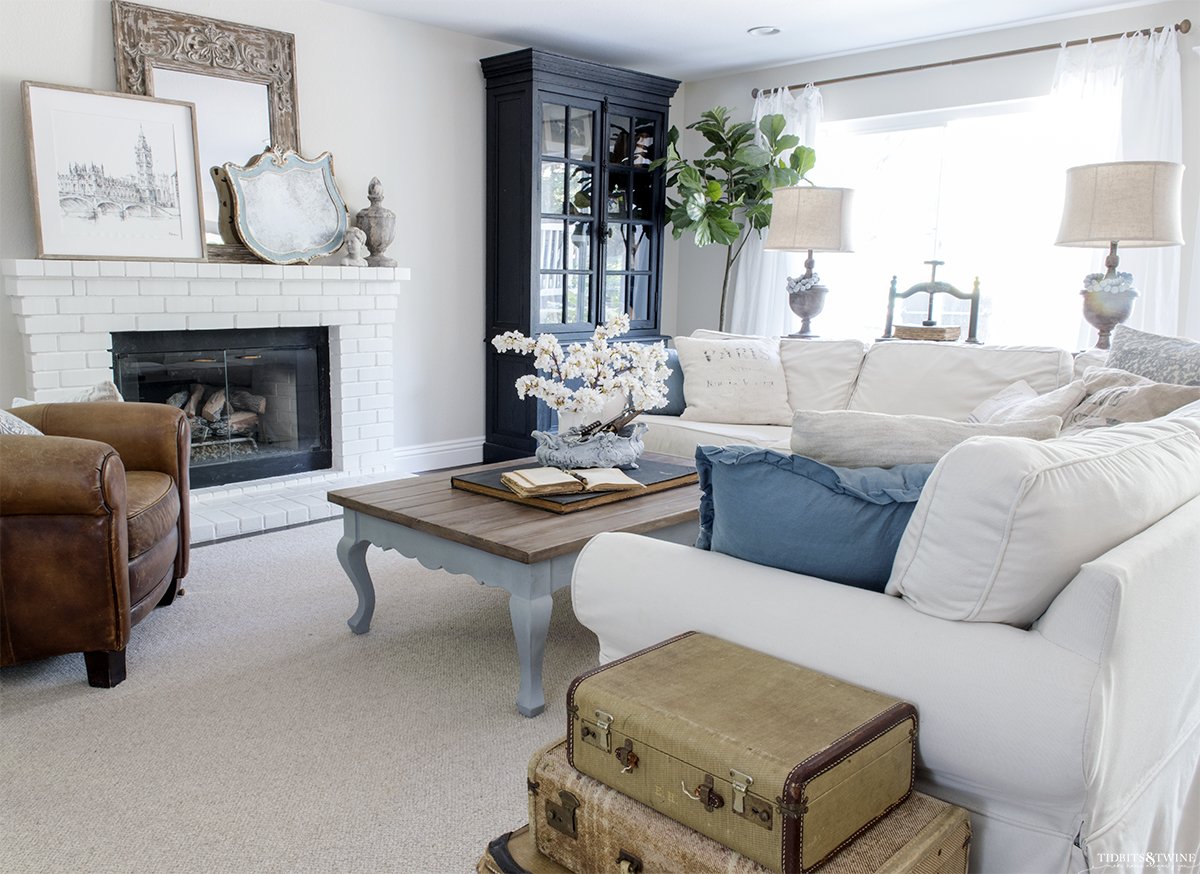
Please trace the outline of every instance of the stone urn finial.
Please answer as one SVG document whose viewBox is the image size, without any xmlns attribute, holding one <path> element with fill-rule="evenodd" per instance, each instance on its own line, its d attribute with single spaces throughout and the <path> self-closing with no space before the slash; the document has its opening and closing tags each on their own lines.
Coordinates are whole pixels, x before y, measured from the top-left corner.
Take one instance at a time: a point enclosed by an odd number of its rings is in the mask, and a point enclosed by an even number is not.
<svg viewBox="0 0 1200 874">
<path fill-rule="evenodd" d="M 373 177 L 368 186 L 368 196 L 370 207 L 362 209 L 356 214 L 355 225 L 364 231 L 367 237 L 367 245 L 371 255 L 366 259 L 369 266 L 379 267 L 395 267 L 397 262 L 384 254 L 393 241 L 395 233 L 395 213 L 381 204 L 384 197 L 382 183 L 378 177 Z"/>
</svg>

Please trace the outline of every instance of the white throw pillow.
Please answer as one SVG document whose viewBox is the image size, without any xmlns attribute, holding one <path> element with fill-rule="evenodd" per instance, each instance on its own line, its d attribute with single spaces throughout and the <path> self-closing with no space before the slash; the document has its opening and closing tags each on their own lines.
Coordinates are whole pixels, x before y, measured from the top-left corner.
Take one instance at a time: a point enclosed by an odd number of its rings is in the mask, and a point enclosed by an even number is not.
<svg viewBox="0 0 1200 874">
<path fill-rule="evenodd" d="M 791 409 L 788 405 L 787 387 L 779 352 L 779 341 L 771 338 L 707 339 L 676 337 L 675 343 L 684 377 L 684 394 L 687 404 L 681 419 L 726 423 L 789 425 L 791 421 Z"/>
<path fill-rule="evenodd" d="M 788 392 L 788 403 L 792 410 L 843 410 L 848 406 L 868 345 L 858 340 L 830 340 L 783 337 L 778 339 Z M 764 339 L 698 328 L 692 334 L 692 338 L 711 339 Z"/>
<path fill-rule="evenodd" d="M 977 407 L 968 418 L 967 422 L 985 422 L 994 424 L 1042 418 L 1048 416 L 1055 416 L 1065 420 L 1085 397 L 1085 382 L 1081 379 L 1077 379 L 1058 389 L 1039 395 L 1023 380 L 1019 381 Z"/>
<path fill-rule="evenodd" d="M 120 402 L 124 400 L 116 385 L 111 381 L 104 381 L 81 390 L 78 394 L 71 398 L 70 402 Z"/>
<path fill-rule="evenodd" d="M 976 346 L 913 341 L 889 341 L 874 344 L 867 352 L 848 409 L 897 414 L 916 414 L 964 420 L 976 406 L 1018 380 L 1025 380 L 1039 393 L 1049 392 L 1069 383 L 1074 372 L 1070 354 L 1064 350 L 1041 347 Z"/>
<path fill-rule="evenodd" d="M 974 409 L 966 419 L 967 422 L 987 422 L 994 415 L 1009 407 L 1037 397 L 1038 393 L 1024 380 L 1018 380 L 981 403 Z"/>
<path fill-rule="evenodd" d="M 1042 442 L 985 437 L 961 443 L 941 460 L 925 487 L 900 544 L 886 592 L 904 597 L 916 610 L 945 619 L 998 622 L 1026 627 L 1037 619 L 1082 566 L 1146 528 L 1200 494 L 1200 433 L 1184 424 L 1164 420 L 1101 429 L 1077 436 Z"/>
<path fill-rule="evenodd" d="M 857 411 L 800 411 L 795 412 L 790 446 L 792 452 L 832 466 L 852 468 L 869 467 L 888 468 L 903 464 L 936 462 L 956 445 L 970 438 L 980 436 L 1006 436 L 1042 440 L 1056 437 L 1063 421 L 1057 417 L 1045 417 L 1038 420 L 1007 423 L 969 423 L 934 417 L 911 415 L 907 416 Z"/>
</svg>

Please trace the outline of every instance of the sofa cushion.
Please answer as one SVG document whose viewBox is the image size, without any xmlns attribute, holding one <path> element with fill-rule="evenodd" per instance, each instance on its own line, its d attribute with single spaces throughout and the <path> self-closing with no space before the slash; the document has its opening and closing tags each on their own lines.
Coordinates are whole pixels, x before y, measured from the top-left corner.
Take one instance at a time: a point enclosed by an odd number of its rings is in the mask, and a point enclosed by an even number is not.
<svg viewBox="0 0 1200 874">
<path fill-rule="evenodd" d="M 780 339 L 780 354 L 788 390 L 788 402 L 791 409 L 840 410 L 847 408 L 868 345 L 858 340 L 838 340 L 804 339 L 784 337 Z M 710 339 L 733 338 L 740 336 L 698 328 L 691 337 Z"/>
<path fill-rule="evenodd" d="M 881 592 L 890 573 L 895 551 L 932 465 L 907 465 L 888 470 L 873 468 L 846 471 L 804 457 L 746 446 L 700 447 L 695 451 L 701 491 L 699 548 L 713 550 L 753 562 Z"/>
<path fill-rule="evenodd" d="M 685 459 L 690 462 L 694 459 L 697 446 L 702 444 L 722 446 L 732 444 L 741 444 L 787 451 L 791 433 L 791 427 L 771 425 L 753 425 L 691 421 L 678 417 L 649 414 L 644 414 L 636 420 L 644 422 L 649 426 L 643 438 L 646 451 Z"/>
<path fill-rule="evenodd" d="M 959 444 L 941 460 L 927 484 L 900 545 L 886 592 L 901 595 L 918 610 L 946 619 L 1006 623 L 1025 628 L 1037 618 L 1084 564 L 1153 524 L 1200 493 L 1200 433 L 1183 423 L 1165 421 L 1123 425 L 1044 442 L 986 436 Z"/>
<path fill-rule="evenodd" d="M 1026 380 L 1040 395 L 1070 383 L 1073 373 L 1072 358 L 1066 351 L 1044 347 L 1017 347 L 949 345 L 916 341 L 889 341 L 875 344 L 867 351 L 848 409 L 874 412 L 916 414 L 963 420 L 982 402 L 1018 380 Z"/>
<path fill-rule="evenodd" d="M 954 446 L 969 438 L 983 435 L 1020 437 L 1041 440 L 1056 437 L 1063 421 L 1051 415 L 1035 420 L 1006 423 L 970 423 L 935 417 L 912 415 L 895 415 L 857 411 L 801 411 L 795 413 L 790 444 L 792 452 L 832 465 L 849 468 L 879 467 L 890 468 L 898 465 L 936 462 Z"/>
<path fill-rule="evenodd" d="M 1111 345 L 1106 366 L 1125 370 L 1157 382 L 1181 385 L 1200 385 L 1200 343 L 1189 339 L 1159 335 L 1136 330 L 1119 324 L 1112 333 Z"/>
<path fill-rule="evenodd" d="M 134 559 L 149 550 L 166 537 L 170 531 L 178 525 L 180 509 L 179 492 L 170 476 L 157 471 L 126 470 L 126 481 L 129 559 Z"/>
<path fill-rule="evenodd" d="M 675 340 L 683 373 L 687 404 L 681 418 L 708 422 L 787 425 L 791 420 L 786 383 L 780 357 L 778 340 L 767 338 L 719 339 L 681 338 Z"/>
</svg>

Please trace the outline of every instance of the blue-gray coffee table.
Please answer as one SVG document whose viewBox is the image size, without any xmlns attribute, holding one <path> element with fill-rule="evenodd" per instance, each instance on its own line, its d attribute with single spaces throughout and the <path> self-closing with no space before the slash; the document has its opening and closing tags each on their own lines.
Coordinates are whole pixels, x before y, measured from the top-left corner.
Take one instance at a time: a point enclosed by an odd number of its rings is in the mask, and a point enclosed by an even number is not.
<svg viewBox="0 0 1200 874">
<path fill-rule="evenodd" d="M 569 584 L 574 562 L 588 539 L 601 532 L 640 533 L 680 543 L 695 542 L 700 492 L 694 484 L 561 515 L 451 488 L 450 476 L 513 464 L 508 462 L 329 492 L 328 499 L 344 508 L 344 534 L 338 545 L 338 557 L 357 593 L 359 605 L 347 623 L 356 635 L 368 632 L 375 604 L 375 590 L 365 561 L 368 546 L 395 550 L 429 568 L 469 575 L 481 584 L 499 587 L 509 592 L 509 609 L 521 668 L 516 707 L 528 718 L 542 713 L 545 705 L 542 680 L 543 653 L 552 610 L 552 592 Z"/>
</svg>

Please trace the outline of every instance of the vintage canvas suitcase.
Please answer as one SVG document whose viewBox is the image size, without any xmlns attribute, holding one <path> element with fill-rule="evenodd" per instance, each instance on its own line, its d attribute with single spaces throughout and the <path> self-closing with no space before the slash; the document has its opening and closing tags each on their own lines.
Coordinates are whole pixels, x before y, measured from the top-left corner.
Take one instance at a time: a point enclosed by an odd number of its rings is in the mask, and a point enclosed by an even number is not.
<svg viewBox="0 0 1200 874">
<path fill-rule="evenodd" d="M 571 874 L 570 870 L 537 852 L 534 840 L 534 835 L 527 824 L 512 832 L 504 834 L 489 843 L 486 851 L 477 864 L 476 869 L 477 874 Z"/>
<path fill-rule="evenodd" d="M 568 758 L 576 769 L 733 849 L 772 871 L 793 874 L 810 871 L 902 802 L 912 790 L 918 719 L 913 705 L 703 634 L 689 632 L 579 676 L 568 689 Z"/>
<path fill-rule="evenodd" d="M 710 839 L 595 780 L 577 772 L 568 764 L 565 741 L 559 741 L 536 752 L 529 765 L 529 813 L 538 855 L 525 855 L 525 870 L 539 874 L 562 869 L 539 867 L 549 860 L 579 874 L 638 872 L 642 874 L 766 874 L 767 869 Z M 966 874 L 971 833 L 968 815 L 965 810 L 919 793 L 912 793 L 906 801 L 819 867 L 822 874 Z M 499 874 L 495 869 L 480 868 L 490 874 Z"/>
</svg>

